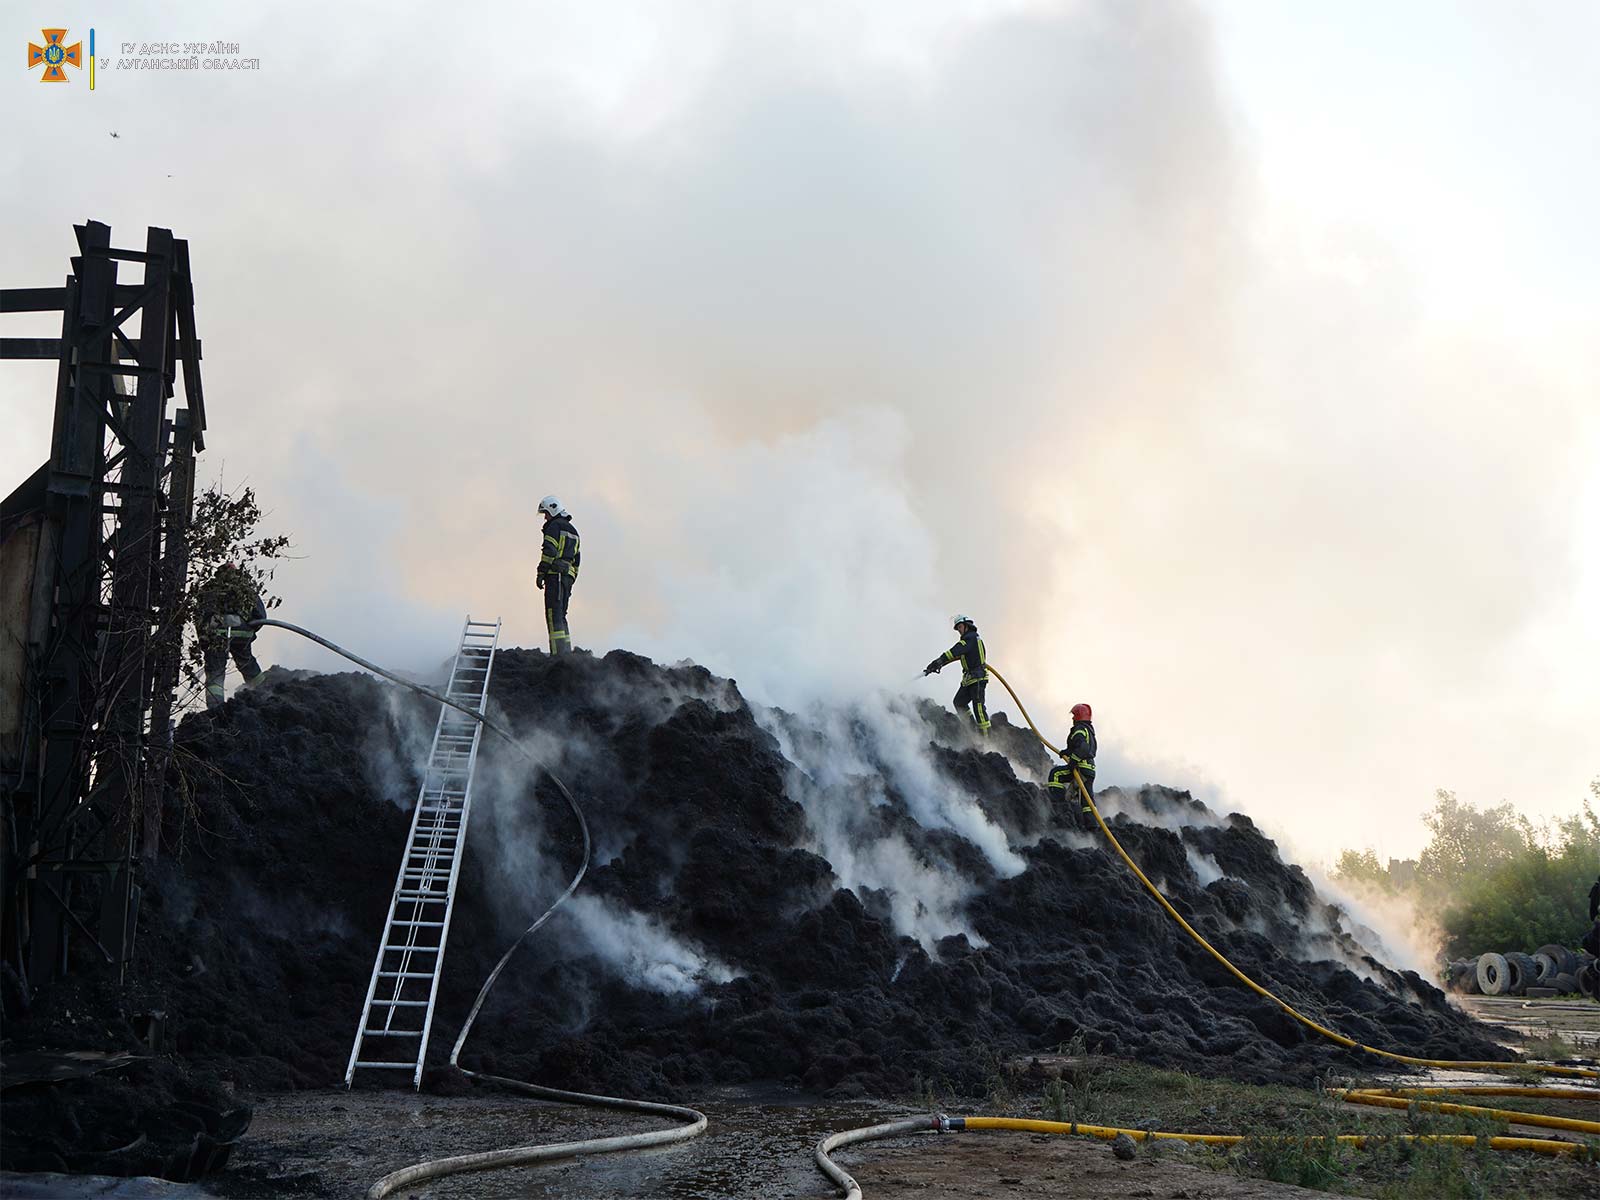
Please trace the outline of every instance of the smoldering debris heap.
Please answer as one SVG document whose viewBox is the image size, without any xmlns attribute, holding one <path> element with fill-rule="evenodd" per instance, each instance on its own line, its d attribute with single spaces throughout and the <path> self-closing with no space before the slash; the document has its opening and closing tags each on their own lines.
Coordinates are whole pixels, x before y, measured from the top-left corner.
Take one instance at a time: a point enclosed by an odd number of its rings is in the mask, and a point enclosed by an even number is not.
<svg viewBox="0 0 1600 1200">
<path fill-rule="evenodd" d="M 1053 1050 L 1080 1035 L 1089 1048 L 1165 1066 L 1254 1080 L 1298 1081 L 1363 1065 L 1235 983 L 1161 912 L 1099 837 L 1068 830 L 1052 813 L 1041 779 L 1048 764 L 1031 736 L 997 716 L 994 737 L 980 745 L 947 709 L 902 698 L 791 713 L 749 705 L 734 684 L 693 666 L 664 667 L 620 650 L 601 658 L 507 650 L 497 656 L 490 699 L 530 753 L 559 774 L 584 806 L 596 840 L 592 867 L 577 900 L 522 950 L 491 996 L 462 1058 L 465 1065 L 581 1089 L 647 1096 L 686 1096 L 704 1085 L 773 1079 L 839 1095 L 906 1093 L 920 1080 L 961 1091 L 980 1090 L 999 1056 Z M 436 708 L 361 675 L 290 679 L 232 701 L 223 720 L 192 715 L 178 733 L 182 782 L 162 866 L 148 879 L 139 932 L 138 1006 L 166 1012 L 168 1049 L 244 1089 L 323 1087 L 343 1076 Z M 1190 921 L 1248 973 L 1322 1022 L 1370 1044 L 1433 1057 L 1507 1058 L 1423 979 L 1377 962 L 1306 879 L 1246 817 L 1219 817 L 1181 792 L 1150 788 L 1102 797 L 1120 839 Z M 577 831 L 556 794 L 520 756 L 486 736 L 431 1055 L 441 1064 L 485 972 L 577 866 Z M 20 1044 L 118 1039 L 119 1023 L 64 1027 L 47 995 L 9 1029 Z"/>
</svg>

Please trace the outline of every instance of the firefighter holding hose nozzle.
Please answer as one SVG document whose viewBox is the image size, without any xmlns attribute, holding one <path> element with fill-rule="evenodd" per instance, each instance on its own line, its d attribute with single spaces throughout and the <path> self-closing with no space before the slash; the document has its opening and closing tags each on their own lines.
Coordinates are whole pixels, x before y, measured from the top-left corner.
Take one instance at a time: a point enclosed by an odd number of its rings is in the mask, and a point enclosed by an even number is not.
<svg viewBox="0 0 1600 1200">
<path fill-rule="evenodd" d="M 229 561 L 218 568 L 196 591 L 193 624 L 201 646 L 205 678 L 206 708 L 214 712 L 224 706 L 226 665 L 230 655 L 241 673 L 245 686 L 251 685 L 263 672 L 252 651 L 258 622 L 266 617 L 266 610 L 254 579 L 236 561 Z"/>
<path fill-rule="evenodd" d="M 1096 826 L 1095 816 L 1090 802 L 1094 788 L 1097 743 L 1090 704 L 1078 702 L 1071 711 L 1074 722 L 1069 732 L 1065 747 L 1058 752 L 1065 764 L 1051 769 L 1047 785 L 1051 792 L 1053 801 L 1060 799 L 1059 813 L 1069 813 L 1077 809 L 1076 825 L 1091 832 Z M 1075 768 L 1083 784 L 1083 792 L 1079 791 L 1073 776 Z"/>
<path fill-rule="evenodd" d="M 985 699 L 988 674 L 984 644 L 978 633 L 976 624 L 969 616 L 958 614 L 952 618 L 953 626 L 960 639 L 939 657 L 930 662 L 924 670 L 924 675 L 936 674 L 946 664 L 959 660 L 963 669 L 962 682 L 953 702 L 957 712 L 965 712 L 970 703 L 973 720 L 980 736 L 988 736 L 991 725 Z"/>
</svg>

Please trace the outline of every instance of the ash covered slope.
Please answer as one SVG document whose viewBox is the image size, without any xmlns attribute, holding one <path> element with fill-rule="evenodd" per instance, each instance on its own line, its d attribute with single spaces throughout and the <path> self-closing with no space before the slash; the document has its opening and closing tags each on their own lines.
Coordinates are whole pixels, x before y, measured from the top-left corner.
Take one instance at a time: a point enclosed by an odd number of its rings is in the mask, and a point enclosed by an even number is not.
<svg viewBox="0 0 1600 1200">
<path fill-rule="evenodd" d="M 558 772 L 584 805 L 595 837 L 595 861 L 579 898 L 526 947 L 490 998 L 462 1062 L 578 1088 L 652 1094 L 754 1078 L 845 1091 L 904 1091 L 917 1076 L 976 1089 L 995 1054 L 1053 1049 L 1081 1031 L 1092 1047 L 1158 1064 L 1256 1079 L 1306 1079 L 1329 1064 L 1356 1064 L 1232 981 L 1161 912 L 1099 839 L 1059 829 L 1036 780 L 1046 763 L 1032 736 L 997 719 L 995 738 L 981 748 L 946 709 L 905 701 L 795 714 L 750 707 L 732 684 L 695 667 L 664 668 L 621 651 L 599 659 L 509 650 L 498 655 L 490 698 L 527 747 Z M 290 681 L 232 702 L 228 726 L 193 716 L 183 729 L 200 829 L 181 860 L 152 881 L 140 930 L 147 985 L 162 995 L 178 1047 L 255 1086 L 326 1086 L 341 1077 L 404 835 L 418 761 L 435 711 L 356 675 Z M 1372 1044 L 1440 1057 L 1506 1057 L 1421 979 L 1385 969 L 1339 929 L 1339 917 L 1247 818 L 1220 819 L 1184 795 L 1154 788 L 1103 797 L 1119 837 L 1185 915 L 1244 970 L 1334 1028 Z M 432 1052 L 442 1062 L 483 974 L 576 867 L 577 838 L 563 806 L 493 737 L 486 739 Z"/>
</svg>

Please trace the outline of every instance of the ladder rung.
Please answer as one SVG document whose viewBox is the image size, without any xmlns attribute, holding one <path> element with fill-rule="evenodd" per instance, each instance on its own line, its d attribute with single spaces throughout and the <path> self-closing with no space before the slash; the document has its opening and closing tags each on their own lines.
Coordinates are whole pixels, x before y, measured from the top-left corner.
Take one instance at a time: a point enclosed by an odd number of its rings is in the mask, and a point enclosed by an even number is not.
<svg viewBox="0 0 1600 1200">
<path fill-rule="evenodd" d="M 364 1038 L 416 1039 L 416 1060 L 355 1059 L 352 1069 L 419 1071 L 426 1047 L 427 1030 L 368 1028 L 366 1022 L 382 1016 L 391 1021 L 400 1008 L 420 1008 L 431 1014 L 434 999 L 400 999 L 401 993 L 422 991 L 405 983 L 409 980 L 426 980 L 437 991 L 455 879 L 460 866 L 473 770 L 483 734 L 488 685 L 501 627 L 500 622 L 475 621 L 468 617 L 446 686 L 426 769 L 372 979 L 371 993 L 352 1055 L 359 1054 Z M 424 929 L 438 929 L 439 945 L 392 943 L 391 938 L 427 939 Z M 433 963 L 418 964 L 412 955 L 433 954 Z M 391 969 L 381 969 L 388 954 L 398 955 Z M 431 964 L 433 970 L 402 969 Z M 375 995 L 380 989 L 390 992 L 388 999 Z M 379 988 L 379 979 L 395 981 Z"/>
</svg>

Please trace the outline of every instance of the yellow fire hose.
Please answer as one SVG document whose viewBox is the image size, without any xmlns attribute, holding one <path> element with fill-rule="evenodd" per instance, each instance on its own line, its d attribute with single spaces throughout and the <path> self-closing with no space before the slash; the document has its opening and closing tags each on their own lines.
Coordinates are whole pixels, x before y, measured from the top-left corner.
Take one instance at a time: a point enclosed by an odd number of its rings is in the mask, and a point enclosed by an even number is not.
<svg viewBox="0 0 1600 1200">
<path fill-rule="evenodd" d="M 1007 1130 L 1049 1134 L 1075 1134 L 1110 1140 L 1124 1134 L 1135 1141 L 1156 1140 L 1230 1146 L 1251 1140 L 1247 1135 L 1180 1133 L 1019 1118 L 942 1116 L 893 1122 L 834 1134 L 819 1143 L 813 1156 L 820 1170 L 839 1186 L 845 1200 L 862 1200 L 859 1184 L 829 1157 L 829 1152 L 841 1146 L 919 1131 Z M 1086 806 L 1115 851 L 1164 910 L 1233 977 L 1304 1026 L 1344 1047 L 1415 1066 L 1494 1072 L 1527 1071 L 1570 1078 L 1600 1079 L 1600 1070 L 1543 1064 L 1436 1060 L 1401 1054 L 1362 1044 L 1316 1022 L 1244 974 L 1190 925 L 1137 865 L 1110 830 L 1075 768 L 1072 775 Z M 1600 1122 L 1423 1099 L 1435 1095 L 1523 1096 L 1550 1099 L 1594 1101 L 1600 1094 L 1596 1089 L 1475 1086 L 1451 1088 L 1426 1087 L 1341 1089 L 1330 1092 L 1349 1103 L 1496 1119 L 1519 1125 L 1551 1128 L 1600 1137 Z M 1358 1147 L 1390 1140 L 1476 1147 L 1485 1141 L 1472 1134 L 1346 1134 L 1307 1138 L 1288 1136 L 1278 1140 L 1293 1142 L 1333 1141 Z M 1485 1139 L 1492 1150 L 1586 1157 L 1591 1152 L 1585 1143 L 1540 1138 L 1497 1136 Z M 990 664 L 988 669 L 1010 695 L 1035 736 L 1055 756 L 1061 751 L 1042 734 L 1008 680 Z"/>
<path fill-rule="evenodd" d="M 1226 1146 L 1236 1145 L 1252 1139 L 1241 1134 L 1200 1134 L 1153 1131 L 1017 1118 L 967 1117 L 944 1119 L 952 1131 L 986 1129 L 1009 1130 L 1051 1134 L 1076 1133 L 1106 1140 L 1125 1134 L 1135 1141 L 1163 1140 Z M 1341 1144 L 1363 1147 L 1370 1141 L 1395 1141 L 1476 1146 L 1481 1139 L 1472 1134 L 1344 1134 L 1306 1137 L 1286 1136 L 1279 1140 L 1290 1142 L 1313 1142 L 1336 1141 Z M 1583 1144 L 1534 1138 L 1510 1137 L 1492 1137 L 1487 1140 L 1491 1148 L 1498 1150 L 1522 1150 L 1551 1155 L 1584 1155 L 1588 1150 Z M 1253 1139 L 1259 1141 L 1276 1140 L 1269 1137 Z"/>
<path fill-rule="evenodd" d="M 1474 1086 L 1449 1088 L 1378 1088 L 1346 1089 L 1333 1093 L 1350 1103 L 1399 1109 L 1415 1108 L 1431 1112 L 1506 1120 L 1520 1125 L 1545 1127 L 1592 1135 L 1600 1134 L 1600 1123 L 1556 1116 L 1418 1099 L 1430 1095 L 1471 1095 L 1536 1097 L 1546 1099 L 1577 1100 L 1592 1103 L 1598 1098 L 1593 1089 Z"/>
<path fill-rule="evenodd" d="M 1128 854 L 1109 828 L 1074 767 L 1073 776 L 1085 803 L 1110 844 L 1147 890 L 1184 931 L 1234 977 L 1258 995 L 1278 1005 L 1285 1014 L 1324 1037 L 1342 1046 L 1416 1066 L 1483 1071 L 1529 1071 L 1572 1078 L 1600 1079 L 1600 1071 L 1588 1068 L 1564 1067 L 1555 1065 L 1474 1061 L 1437 1060 L 1405 1055 L 1362 1044 L 1322 1025 L 1301 1013 L 1288 1003 L 1244 974 L 1187 922 Z M 1017 705 L 1027 723 L 1043 745 L 1059 757 L 1060 750 L 1050 743 L 1039 730 L 1009 682 L 991 665 L 988 670 L 1000 681 Z"/>
</svg>

